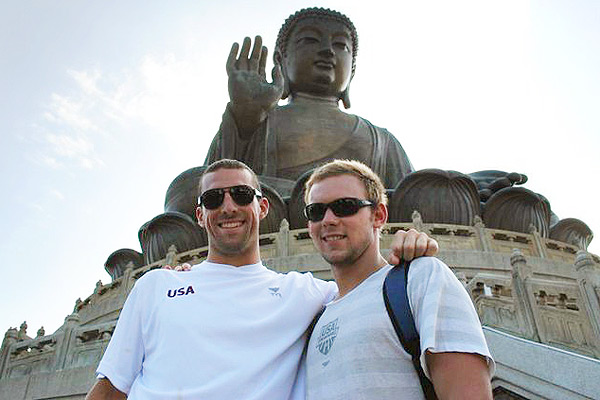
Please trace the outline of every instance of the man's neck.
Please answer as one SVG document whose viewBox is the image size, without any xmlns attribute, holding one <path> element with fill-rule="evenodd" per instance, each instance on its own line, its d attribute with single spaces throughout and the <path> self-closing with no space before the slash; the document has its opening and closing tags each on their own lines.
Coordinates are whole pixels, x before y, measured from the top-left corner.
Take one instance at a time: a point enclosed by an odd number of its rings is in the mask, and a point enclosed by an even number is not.
<svg viewBox="0 0 600 400">
<path fill-rule="evenodd" d="M 356 263 L 349 265 L 332 265 L 332 271 L 339 290 L 339 297 L 343 297 L 363 282 L 367 278 L 387 264 L 387 262 L 382 255 L 378 252 L 376 257 L 372 257 L 367 260 L 362 260 Z"/>
<path fill-rule="evenodd" d="M 250 256 L 245 255 L 235 256 L 227 254 L 221 254 L 216 252 L 212 252 L 209 250 L 206 261 L 214 263 L 221 264 L 230 265 L 235 267 L 239 267 L 247 265 L 255 264 L 260 262 L 260 255 L 258 254 Z"/>
</svg>

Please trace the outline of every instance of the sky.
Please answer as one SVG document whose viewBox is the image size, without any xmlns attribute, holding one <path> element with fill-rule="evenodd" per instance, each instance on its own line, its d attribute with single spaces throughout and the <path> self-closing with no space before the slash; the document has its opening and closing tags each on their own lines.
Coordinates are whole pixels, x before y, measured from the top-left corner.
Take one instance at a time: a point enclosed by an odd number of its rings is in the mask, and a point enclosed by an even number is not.
<svg viewBox="0 0 600 400">
<path fill-rule="evenodd" d="M 2 177 L 0 252 L 1 261 L 0 330 L 17 327 L 26 319 L 31 337 L 43 325 L 48 335 L 60 327 L 78 299 L 91 295 L 97 281 L 111 282 L 103 264 L 112 252 L 123 247 L 142 251 L 136 235 L 140 226 L 163 211 L 165 192 L 171 181 L 182 171 L 203 164 L 208 147 L 219 126 L 228 97 L 225 63 L 232 43 L 260 33 L 270 51 L 284 18 L 301 8 L 316 5 L 313 1 L 290 0 L 240 1 L 70 0 L 60 1 L 2 0 L 0 9 L 0 170 Z M 547 197 L 559 218 L 579 218 L 600 236 L 599 187 L 596 180 L 600 173 L 600 3 L 594 0 L 496 1 L 342 1 L 320 1 L 317 5 L 342 11 L 352 19 L 360 35 L 357 68 L 351 87 L 352 107 L 349 111 L 391 131 L 402 144 L 416 169 L 436 168 L 468 172 L 492 169 L 524 173 L 530 178 L 525 187 Z M 600 239 L 596 238 L 587 250 L 600 255 Z"/>
</svg>

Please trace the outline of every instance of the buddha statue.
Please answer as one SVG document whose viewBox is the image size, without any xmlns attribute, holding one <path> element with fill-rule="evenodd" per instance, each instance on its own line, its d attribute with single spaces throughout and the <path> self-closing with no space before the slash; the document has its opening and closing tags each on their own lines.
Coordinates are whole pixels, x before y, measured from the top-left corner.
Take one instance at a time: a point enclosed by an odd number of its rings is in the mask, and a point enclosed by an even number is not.
<svg viewBox="0 0 600 400">
<path fill-rule="evenodd" d="M 284 23 L 277 38 L 271 84 L 266 80 L 265 67 L 268 52 L 260 36 L 256 36 L 253 48 L 249 37 L 245 39 L 241 47 L 235 42 L 227 61 L 230 101 L 226 108 L 220 128 L 211 145 L 205 164 L 224 158 L 234 158 L 244 162 L 260 175 L 295 181 L 303 174 L 326 161 L 336 158 L 361 160 L 381 176 L 387 188 L 392 188 L 413 169 L 408 157 L 397 139 L 385 129 L 377 127 L 364 118 L 344 112 L 339 107 L 340 100 L 347 110 L 350 106 L 350 84 L 355 72 L 358 38 L 354 25 L 345 15 L 328 9 L 308 8 L 291 15 Z M 289 98 L 287 105 L 278 106 L 278 100 Z"/>
</svg>

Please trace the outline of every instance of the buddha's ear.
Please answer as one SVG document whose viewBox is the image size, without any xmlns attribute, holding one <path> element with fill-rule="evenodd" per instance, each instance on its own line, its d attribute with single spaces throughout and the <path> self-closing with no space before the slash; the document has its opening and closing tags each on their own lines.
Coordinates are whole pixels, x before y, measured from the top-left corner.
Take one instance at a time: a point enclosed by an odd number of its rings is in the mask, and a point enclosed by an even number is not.
<svg viewBox="0 0 600 400">
<path fill-rule="evenodd" d="M 279 65 L 281 69 L 284 80 L 284 89 L 281 98 L 282 100 L 287 98 L 290 94 L 289 83 L 287 72 L 285 68 L 285 64 L 283 58 L 283 56 L 279 50 L 275 50 L 274 54 L 273 55 L 273 59 L 274 63 Z"/>
<path fill-rule="evenodd" d="M 344 106 L 345 109 L 349 109 L 351 106 L 349 95 L 350 88 L 350 84 L 349 82 L 346 88 L 342 93 L 340 97 Z"/>
</svg>

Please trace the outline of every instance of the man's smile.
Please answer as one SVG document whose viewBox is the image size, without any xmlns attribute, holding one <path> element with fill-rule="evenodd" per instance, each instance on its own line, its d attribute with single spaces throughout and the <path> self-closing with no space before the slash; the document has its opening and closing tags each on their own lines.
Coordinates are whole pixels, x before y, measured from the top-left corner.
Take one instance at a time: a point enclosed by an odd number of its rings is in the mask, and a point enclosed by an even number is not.
<svg viewBox="0 0 600 400">
<path fill-rule="evenodd" d="M 322 236 L 322 240 L 325 242 L 332 242 L 341 240 L 347 237 L 345 236 L 347 235 L 335 234 L 328 234 L 330 235 L 326 235 Z"/>
<path fill-rule="evenodd" d="M 233 229 L 239 227 L 243 224 L 243 221 L 237 220 L 228 220 L 226 221 L 217 223 L 220 228 L 229 229 Z"/>
</svg>

